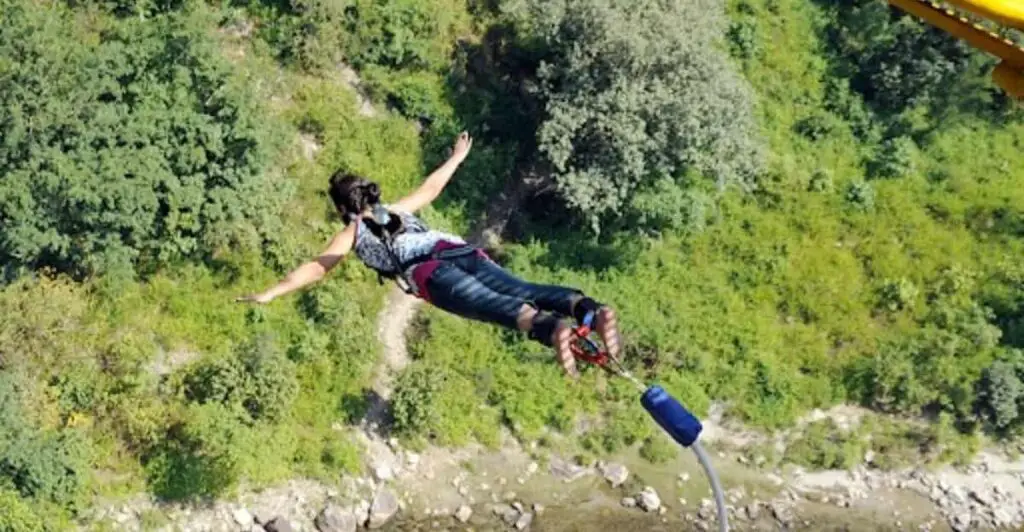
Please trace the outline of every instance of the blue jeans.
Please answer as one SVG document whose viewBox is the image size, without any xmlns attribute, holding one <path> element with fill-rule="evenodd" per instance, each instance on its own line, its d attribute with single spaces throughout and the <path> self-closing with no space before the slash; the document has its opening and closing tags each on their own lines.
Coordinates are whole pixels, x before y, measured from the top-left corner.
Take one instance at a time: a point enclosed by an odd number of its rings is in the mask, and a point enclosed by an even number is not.
<svg viewBox="0 0 1024 532">
<path fill-rule="evenodd" d="M 444 310 L 469 319 L 497 324 L 513 329 L 517 329 L 517 320 L 524 304 L 563 317 L 571 317 L 573 302 L 582 295 L 581 291 L 566 287 L 528 283 L 512 275 L 480 253 L 473 253 L 463 256 L 445 260 L 433 272 L 425 283 L 432 304 Z M 550 338 L 535 338 L 543 343 L 550 344 Z"/>
</svg>

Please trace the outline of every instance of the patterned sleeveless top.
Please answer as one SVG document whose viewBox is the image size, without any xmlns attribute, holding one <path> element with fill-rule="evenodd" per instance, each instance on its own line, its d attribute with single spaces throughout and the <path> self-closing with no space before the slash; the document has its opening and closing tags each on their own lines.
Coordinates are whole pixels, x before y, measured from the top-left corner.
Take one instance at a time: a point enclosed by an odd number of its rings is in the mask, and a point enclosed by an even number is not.
<svg viewBox="0 0 1024 532">
<path fill-rule="evenodd" d="M 446 241 L 461 245 L 467 243 L 460 237 L 447 233 L 430 229 L 421 219 L 409 213 L 392 209 L 386 206 L 393 214 L 401 217 L 406 228 L 404 232 L 392 239 L 392 249 L 399 264 L 428 255 L 432 252 L 438 242 Z M 373 269 L 387 273 L 401 273 L 407 282 L 411 282 L 411 274 L 414 266 L 403 272 L 396 272 L 396 264 L 383 242 L 369 228 L 361 217 L 356 229 L 354 252 L 365 265 Z"/>
</svg>

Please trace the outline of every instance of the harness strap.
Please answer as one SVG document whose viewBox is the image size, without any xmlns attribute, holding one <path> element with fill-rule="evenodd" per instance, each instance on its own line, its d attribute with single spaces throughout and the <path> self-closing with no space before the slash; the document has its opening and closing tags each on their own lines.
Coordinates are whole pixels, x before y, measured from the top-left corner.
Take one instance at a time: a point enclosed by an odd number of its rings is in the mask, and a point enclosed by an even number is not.
<svg viewBox="0 0 1024 532">
<path fill-rule="evenodd" d="M 380 284 L 384 284 L 384 278 L 392 279 L 398 282 L 403 274 L 411 268 L 420 264 L 433 260 L 449 260 L 469 255 L 476 252 L 476 248 L 470 245 L 466 244 L 456 247 L 432 252 L 402 262 L 394 261 L 398 267 L 396 272 L 383 272 L 378 270 L 378 280 Z M 406 282 L 400 282 L 400 286 L 407 293 L 413 293 L 413 288 Z"/>
</svg>

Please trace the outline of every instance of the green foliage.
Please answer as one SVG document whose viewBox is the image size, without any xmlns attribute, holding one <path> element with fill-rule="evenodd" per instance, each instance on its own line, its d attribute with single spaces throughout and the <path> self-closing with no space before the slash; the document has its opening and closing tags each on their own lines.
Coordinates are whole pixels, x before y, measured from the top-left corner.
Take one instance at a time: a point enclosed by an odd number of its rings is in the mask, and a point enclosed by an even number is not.
<svg viewBox="0 0 1024 532">
<path fill-rule="evenodd" d="M 905 177 L 914 171 L 914 157 L 918 149 L 912 138 L 902 136 L 885 140 L 882 144 L 876 159 L 871 163 L 869 171 L 873 178 L 886 179 Z"/>
<path fill-rule="evenodd" d="M 346 32 L 346 9 L 351 3 L 347 0 L 289 0 L 273 3 L 254 0 L 249 3 L 248 13 L 259 16 L 264 22 L 258 26 L 257 34 L 272 46 L 279 60 L 311 72 L 323 71 L 334 67 L 344 56 Z M 243 19 L 237 22 L 245 24 L 244 14 L 240 14 Z"/>
<path fill-rule="evenodd" d="M 5 287 L 0 292 L 0 315 L 5 316 L 0 322 L 0 369 L 19 368 L 31 374 L 41 373 L 47 378 L 68 366 L 74 366 L 88 351 L 86 335 L 82 334 L 81 327 L 86 320 L 87 302 L 83 288 L 74 284 L 68 278 L 41 276 L 36 279 L 24 278 Z"/>
<path fill-rule="evenodd" d="M 655 434 L 645 440 L 639 451 L 640 456 L 652 464 L 662 464 L 667 463 L 676 458 L 679 453 L 679 446 L 674 442 L 662 434 Z"/>
<path fill-rule="evenodd" d="M 146 467 L 151 488 L 157 496 L 171 500 L 183 500 L 205 497 L 215 497 L 224 493 L 235 485 L 239 479 L 245 454 L 245 438 L 250 436 L 247 429 L 239 420 L 236 412 L 218 402 L 189 406 L 181 422 L 172 427 L 163 443 L 155 449 L 146 462 Z"/>
<path fill-rule="evenodd" d="M 120 276 L 139 270 L 146 272 L 179 259 L 208 257 L 235 244 L 256 249 L 274 235 L 286 188 L 263 172 L 271 154 L 270 125 L 230 73 L 229 63 L 218 54 L 216 42 L 201 30 L 204 11 L 111 21 L 96 35 L 76 26 L 73 16 L 62 8 L 26 2 L 4 2 L 0 55 L 8 59 L 0 64 L 1 121 L 6 139 L 0 150 L 0 174 L 5 175 L 0 200 L 0 223 L 4 228 L 0 256 L 9 272 L 21 267 L 51 267 L 78 275 L 101 273 Z"/>
<path fill-rule="evenodd" d="M 963 42 L 920 21 L 915 17 L 882 3 L 865 0 L 856 0 L 848 2 L 829 3 L 832 23 L 827 26 L 827 42 L 836 57 L 834 76 L 850 79 L 851 85 L 873 107 L 889 117 L 920 105 L 948 105 L 952 103 L 951 94 L 969 91 L 968 86 L 973 80 L 965 73 L 979 55 Z"/>
<path fill-rule="evenodd" d="M 440 415 L 438 401 L 438 395 L 444 386 L 446 376 L 443 372 L 420 365 L 413 365 L 397 379 L 392 404 L 392 413 L 396 430 L 407 435 L 418 434 L 429 435 L 438 426 Z"/>
<path fill-rule="evenodd" d="M 870 183 L 864 182 L 852 182 L 847 186 L 844 198 L 850 205 L 859 210 L 867 211 L 872 209 L 875 204 L 875 190 Z"/>
<path fill-rule="evenodd" d="M 22 403 L 23 397 L 15 382 L 15 375 L 3 372 L 0 376 L 0 486 L 11 486 L 24 497 L 55 503 L 73 511 L 82 501 L 89 461 L 87 445 L 77 433 L 69 430 L 47 431 L 37 428 L 28 418 L 28 412 Z"/>
<path fill-rule="evenodd" d="M 815 192 L 830 192 L 834 186 L 832 173 L 825 169 L 817 168 L 812 174 L 808 184 L 808 191 Z"/>
<path fill-rule="evenodd" d="M 784 459 L 789 462 L 817 469 L 848 469 L 861 462 L 865 447 L 857 434 L 841 430 L 831 418 L 820 421 L 810 423 L 796 440 L 788 445 L 785 452 Z"/>
<path fill-rule="evenodd" d="M 746 1 L 736 2 L 727 33 L 730 51 L 733 56 L 742 60 L 750 60 L 756 58 L 762 53 L 761 42 L 758 32 L 756 13 L 752 5 Z"/>
<path fill-rule="evenodd" d="M 451 0 L 353 0 L 351 6 L 346 10 L 348 34 L 347 46 L 349 59 L 358 67 L 377 65 L 395 69 L 439 69 L 446 63 L 458 32 L 464 30 L 468 20 L 464 3 Z"/>
<path fill-rule="evenodd" d="M 204 360 L 192 367 L 183 379 L 184 394 L 188 400 L 201 404 L 218 403 L 233 411 L 245 412 L 247 420 L 273 422 L 279 421 L 287 415 L 295 398 L 298 387 L 294 365 L 271 340 L 260 338 L 241 346 L 232 356 Z"/>
<path fill-rule="evenodd" d="M 728 185 L 751 186 L 761 170 L 762 152 L 753 115 L 753 97 L 750 87 L 734 70 L 717 44 L 726 26 L 721 2 L 694 3 L 579 1 L 509 0 L 504 8 L 531 47 L 543 50 L 544 59 L 537 73 L 544 118 L 536 135 L 540 153 L 553 170 L 558 192 L 568 205 L 596 226 L 603 219 L 629 213 L 631 196 L 665 180 L 689 188 L 688 171 L 715 180 L 721 189 Z M 690 31 L 677 31 L 685 25 Z"/>
<path fill-rule="evenodd" d="M 885 280 L 879 290 L 879 306 L 891 312 L 909 309 L 913 307 L 917 299 L 919 292 L 913 282 L 904 278 L 896 280 Z"/>
<path fill-rule="evenodd" d="M 1014 350 L 1009 360 L 997 360 L 985 370 L 979 383 L 978 398 L 978 410 L 995 429 L 1004 434 L 1011 434 L 1024 425 L 1024 358 L 1019 351 Z"/>
<path fill-rule="evenodd" d="M 264 20 L 257 34 L 268 42 L 282 61 L 311 72 L 322 72 L 335 67 L 344 59 L 360 70 L 375 65 L 391 69 L 418 69 L 437 70 L 443 68 L 447 62 L 456 37 L 466 30 L 469 20 L 464 3 L 451 0 L 287 0 L 269 5 L 251 0 L 248 11 Z"/>
<path fill-rule="evenodd" d="M 0 532 L 41 532 L 45 530 L 42 520 L 36 515 L 28 504 L 21 498 L 17 492 L 0 487 Z"/>
</svg>

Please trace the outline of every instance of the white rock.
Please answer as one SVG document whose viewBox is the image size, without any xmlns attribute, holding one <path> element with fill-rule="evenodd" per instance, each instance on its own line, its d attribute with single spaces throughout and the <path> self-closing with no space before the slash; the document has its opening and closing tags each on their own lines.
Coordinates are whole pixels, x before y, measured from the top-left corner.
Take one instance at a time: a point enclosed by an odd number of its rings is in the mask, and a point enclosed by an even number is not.
<svg viewBox="0 0 1024 532">
<path fill-rule="evenodd" d="M 661 505 L 661 501 L 655 490 L 651 486 L 646 486 L 637 497 L 638 505 L 646 511 L 650 512 L 657 511 Z"/>
<path fill-rule="evenodd" d="M 628 508 L 633 508 L 637 506 L 637 499 L 630 497 L 626 497 L 621 500 L 621 506 Z"/>
<path fill-rule="evenodd" d="M 243 527 L 248 528 L 254 523 L 254 519 L 251 513 L 245 508 L 239 508 L 232 511 L 232 516 L 234 520 L 239 526 Z"/>
<path fill-rule="evenodd" d="M 623 484 L 628 480 L 629 472 L 627 468 L 623 465 L 614 463 L 610 463 L 605 465 L 602 471 L 603 476 L 613 487 L 617 487 Z"/>
<path fill-rule="evenodd" d="M 378 481 L 383 482 L 392 479 L 394 476 L 394 471 L 390 464 L 378 464 L 374 469 L 374 476 Z"/>
<path fill-rule="evenodd" d="M 533 519 L 533 515 L 529 513 L 525 513 L 520 515 L 514 526 L 518 530 L 524 530 L 530 526 Z"/>
<path fill-rule="evenodd" d="M 464 523 L 468 522 L 471 517 L 473 512 L 471 508 L 467 505 L 463 505 L 458 508 L 455 514 L 456 519 L 461 522 Z"/>
<path fill-rule="evenodd" d="M 527 472 L 530 476 L 531 475 L 535 474 L 539 469 L 539 465 L 535 462 L 531 462 L 527 468 Z"/>
<path fill-rule="evenodd" d="M 370 507 L 369 518 L 367 528 L 374 529 L 383 526 L 398 510 L 398 500 L 394 493 L 387 489 L 383 489 L 378 491 Z"/>
</svg>

